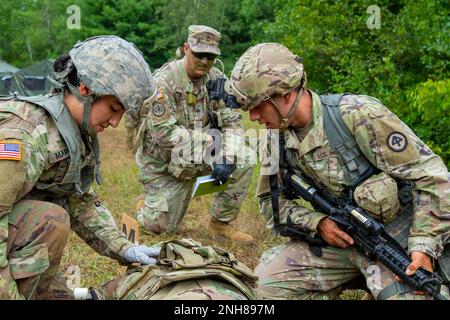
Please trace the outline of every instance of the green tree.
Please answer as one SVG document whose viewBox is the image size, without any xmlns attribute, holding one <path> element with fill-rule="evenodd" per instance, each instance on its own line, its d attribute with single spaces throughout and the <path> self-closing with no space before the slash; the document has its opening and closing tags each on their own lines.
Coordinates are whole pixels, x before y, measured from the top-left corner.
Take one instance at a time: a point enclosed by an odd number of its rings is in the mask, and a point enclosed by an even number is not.
<svg viewBox="0 0 450 320">
<path fill-rule="evenodd" d="M 369 29 L 367 25 L 368 14 L 366 9 L 375 2 L 368 0 L 339 2 L 322 0 L 287 0 L 281 4 L 276 13 L 276 21 L 265 29 L 267 38 L 276 39 L 303 57 L 310 87 L 321 93 L 332 92 L 349 92 L 372 95 L 378 98 L 401 117 L 406 118 L 420 137 L 432 142 L 435 150 L 441 148 L 444 152 L 447 148 L 441 138 L 431 134 L 429 124 L 422 121 L 420 108 L 413 106 L 412 97 L 421 98 L 421 96 L 408 96 L 408 92 L 416 90 L 416 86 L 428 80 L 448 80 L 450 73 L 449 63 L 450 59 L 449 6 L 448 1 L 429 1 L 425 0 L 409 1 L 376 1 L 381 13 L 381 29 Z M 420 89 L 422 93 L 430 87 L 428 85 Z M 448 131 L 448 126 L 443 126 L 444 130 Z"/>
<path fill-rule="evenodd" d="M 450 143 L 449 139 L 450 117 L 450 79 L 438 81 L 429 80 L 419 84 L 413 89 L 408 92 L 408 103 L 410 107 L 410 112 L 406 117 L 406 122 L 414 128 L 416 132 L 437 154 L 441 156 L 448 167 L 450 167 Z"/>
</svg>

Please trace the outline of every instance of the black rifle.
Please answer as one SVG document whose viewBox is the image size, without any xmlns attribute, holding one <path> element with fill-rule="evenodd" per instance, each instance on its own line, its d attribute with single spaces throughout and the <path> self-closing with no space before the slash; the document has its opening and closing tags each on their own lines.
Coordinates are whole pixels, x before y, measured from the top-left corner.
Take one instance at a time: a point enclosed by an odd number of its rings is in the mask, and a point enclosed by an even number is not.
<svg viewBox="0 0 450 320">
<path fill-rule="evenodd" d="M 409 276 L 404 272 L 412 261 L 406 251 L 401 247 L 399 243 L 386 232 L 383 225 L 375 220 L 361 208 L 339 201 L 334 200 L 331 196 L 313 187 L 313 182 L 304 177 L 298 172 L 294 173 L 286 169 L 281 170 L 283 179 L 284 187 L 292 199 L 292 196 L 300 197 L 309 202 L 320 211 L 329 215 L 329 218 L 354 239 L 354 244 L 358 251 L 373 261 L 379 260 L 405 283 L 417 291 L 423 291 L 432 296 L 437 300 L 448 300 L 440 293 L 440 289 L 443 282 L 442 278 L 436 273 L 428 272 L 420 267 L 413 275 Z M 288 219 L 288 228 L 291 233 L 295 233 L 295 226 L 289 224 L 290 220 Z M 308 239 L 304 237 L 305 232 L 301 231 L 297 234 L 308 242 Z M 314 238 L 316 246 L 320 243 Z"/>
</svg>

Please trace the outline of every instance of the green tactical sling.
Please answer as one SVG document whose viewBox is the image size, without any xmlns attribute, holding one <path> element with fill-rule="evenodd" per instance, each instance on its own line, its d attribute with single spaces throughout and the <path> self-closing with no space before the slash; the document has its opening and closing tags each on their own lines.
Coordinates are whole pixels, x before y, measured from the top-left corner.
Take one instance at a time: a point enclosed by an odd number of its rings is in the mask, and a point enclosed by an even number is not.
<svg viewBox="0 0 450 320">
<path fill-rule="evenodd" d="M 206 246 L 191 239 L 183 239 L 166 242 L 162 246 L 158 265 L 130 268 L 125 275 L 106 283 L 99 288 L 91 289 L 91 294 L 95 299 L 148 300 L 159 290 L 170 284 L 185 280 L 206 279 L 215 279 L 230 284 L 251 300 L 257 299 L 253 289 L 257 278 L 247 266 L 237 260 L 234 255 L 216 247 Z"/>
</svg>

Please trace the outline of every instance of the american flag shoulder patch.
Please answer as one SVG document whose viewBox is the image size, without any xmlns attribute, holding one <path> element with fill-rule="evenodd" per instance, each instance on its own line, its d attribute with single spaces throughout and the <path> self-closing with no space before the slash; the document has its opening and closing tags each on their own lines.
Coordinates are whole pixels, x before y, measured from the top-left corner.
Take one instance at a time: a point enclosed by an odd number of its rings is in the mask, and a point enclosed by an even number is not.
<svg viewBox="0 0 450 320">
<path fill-rule="evenodd" d="M 13 140 L 2 140 L 4 141 L 0 141 L 0 160 L 13 160 L 20 161 L 22 158 L 22 143 L 21 141 Z"/>
</svg>

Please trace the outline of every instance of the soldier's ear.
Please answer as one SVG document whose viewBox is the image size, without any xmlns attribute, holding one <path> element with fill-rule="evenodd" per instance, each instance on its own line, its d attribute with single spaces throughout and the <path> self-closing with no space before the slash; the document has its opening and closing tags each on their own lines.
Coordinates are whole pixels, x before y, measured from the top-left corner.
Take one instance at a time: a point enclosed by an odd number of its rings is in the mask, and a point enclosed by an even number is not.
<svg viewBox="0 0 450 320">
<path fill-rule="evenodd" d="M 186 43 L 184 43 L 183 46 L 183 50 L 185 55 L 187 55 L 189 49 L 189 45 Z"/>
<path fill-rule="evenodd" d="M 91 94 L 92 92 L 90 88 L 86 86 L 83 82 L 80 82 L 79 89 L 81 95 L 83 96 L 87 96 Z"/>
</svg>

